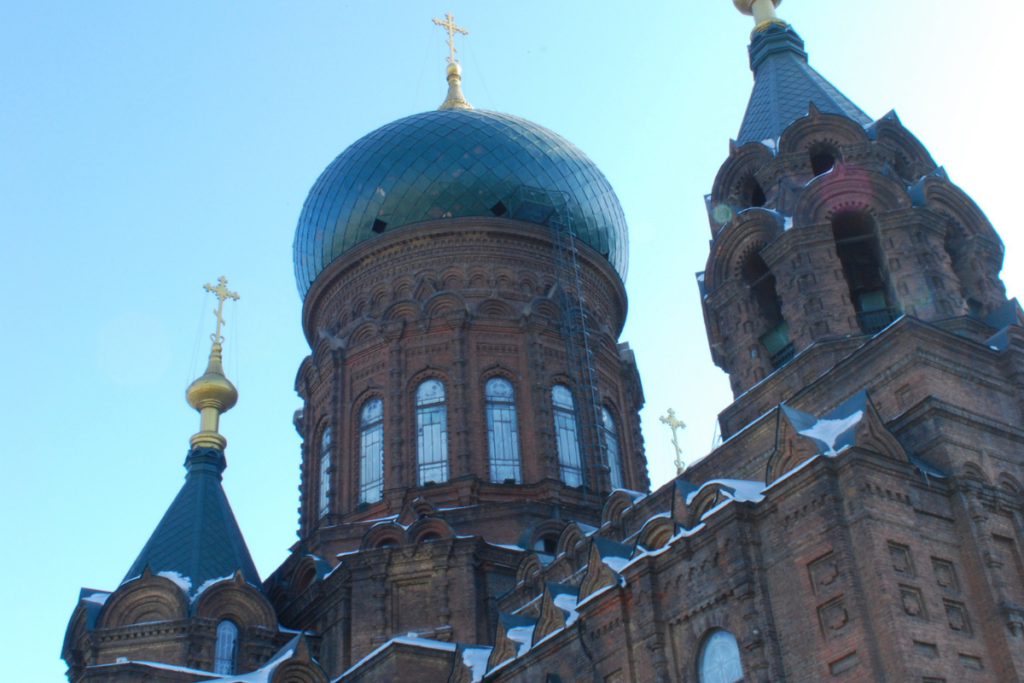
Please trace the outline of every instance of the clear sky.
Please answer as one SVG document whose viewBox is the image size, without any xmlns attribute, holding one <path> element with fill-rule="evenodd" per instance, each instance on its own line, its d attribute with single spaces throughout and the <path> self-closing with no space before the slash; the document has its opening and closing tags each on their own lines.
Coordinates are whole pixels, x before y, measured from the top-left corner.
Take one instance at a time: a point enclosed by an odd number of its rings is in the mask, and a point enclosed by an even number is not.
<svg viewBox="0 0 1024 683">
<path fill-rule="evenodd" d="M 751 83 L 745 47 L 752 24 L 725 0 L 657 2 L 344 2 L 336 1 L 22 2 L 0 1 L 0 568 L 3 592 L 0 645 L 5 679 L 60 681 L 62 637 L 81 586 L 113 590 L 118 585 L 183 481 L 182 460 L 199 420 L 182 395 L 202 363 L 214 318 L 200 286 L 223 274 L 243 298 L 228 314 L 226 367 L 242 398 L 221 424 L 229 442 L 224 485 L 262 577 L 270 574 L 295 540 L 299 450 L 290 416 L 301 405 L 292 387 L 305 347 L 291 261 L 293 231 L 303 200 L 320 171 L 351 142 L 386 122 L 439 105 L 445 96 L 443 33 L 429 21 L 449 10 L 471 33 L 461 46 L 466 98 L 476 106 L 521 115 L 566 136 L 595 161 L 616 189 L 630 226 L 629 317 L 623 337 L 635 349 L 647 399 L 643 420 L 652 480 L 659 486 L 673 474 L 667 429 L 656 420 L 671 405 L 685 421 L 688 460 L 709 451 L 717 413 L 731 400 L 727 379 L 710 361 L 693 273 L 704 269 L 710 235 L 703 202 L 742 118 Z M 1020 214 L 1019 36 L 1024 10 L 1019 2 L 926 0 L 788 1 L 778 11 L 805 38 L 812 64 L 874 119 L 893 109 L 988 215 L 1008 247 L 1003 274 L 1011 296 L 1023 291 L 1024 250 Z"/>
</svg>

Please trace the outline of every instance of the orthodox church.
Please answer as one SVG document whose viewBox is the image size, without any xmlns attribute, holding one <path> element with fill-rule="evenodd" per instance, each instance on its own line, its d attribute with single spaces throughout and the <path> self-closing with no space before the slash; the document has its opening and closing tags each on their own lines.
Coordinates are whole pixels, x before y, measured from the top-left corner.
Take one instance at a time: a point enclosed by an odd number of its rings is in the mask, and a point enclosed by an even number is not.
<svg viewBox="0 0 1024 683">
<path fill-rule="evenodd" d="M 294 263 L 309 354 L 298 369 L 295 388 L 304 402 L 293 421 L 302 438 L 299 540 L 272 575 L 259 577 L 222 488 L 226 443 L 217 420 L 238 398 L 223 369 L 219 322 L 206 372 L 189 387 L 186 399 L 202 415 L 185 462 L 186 482 L 118 587 L 82 590 L 61 650 L 70 683 L 589 682 L 733 683 L 737 682 L 1024 681 L 1024 312 L 1000 282 L 1003 244 L 984 214 L 892 112 L 873 120 L 811 67 L 800 36 L 774 13 L 779 0 L 733 0 L 755 23 L 748 52 L 755 82 L 740 129 L 706 196 L 711 244 L 706 269 L 696 277 L 712 358 L 730 377 L 735 400 L 719 415 L 723 442 L 664 486 L 650 491 L 638 412 L 645 401 L 633 354 L 619 338 L 626 315 L 627 225 L 613 188 L 586 155 L 558 134 L 513 115 L 474 109 L 463 97 L 452 15 L 436 22 L 449 33 L 448 96 L 439 109 L 394 121 L 355 142 L 329 165 L 309 192 L 295 231 Z M 224 279 L 209 289 L 223 306 L 236 297 Z"/>
</svg>

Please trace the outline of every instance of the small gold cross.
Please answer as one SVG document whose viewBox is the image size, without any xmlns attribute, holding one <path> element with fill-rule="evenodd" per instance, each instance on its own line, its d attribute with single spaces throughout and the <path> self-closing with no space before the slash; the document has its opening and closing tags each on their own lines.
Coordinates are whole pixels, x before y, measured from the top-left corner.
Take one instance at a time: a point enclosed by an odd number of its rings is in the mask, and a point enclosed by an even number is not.
<svg viewBox="0 0 1024 683">
<path fill-rule="evenodd" d="M 677 468 L 677 474 L 682 474 L 684 467 L 681 457 L 681 450 L 677 440 L 677 429 L 687 427 L 684 423 L 675 416 L 674 410 L 670 408 L 667 415 L 659 418 L 659 421 L 669 426 L 672 430 L 672 443 L 674 447 L 676 455 L 675 464 Z"/>
<path fill-rule="evenodd" d="M 229 290 L 226 285 L 228 281 L 224 276 L 218 277 L 218 285 L 212 286 L 208 283 L 204 285 L 204 289 L 209 292 L 214 293 L 219 301 L 218 306 L 214 313 L 217 319 L 217 325 L 215 334 L 211 336 L 215 344 L 223 342 L 223 338 L 220 333 L 222 325 L 226 325 L 226 321 L 222 318 L 222 312 L 224 301 L 229 298 L 236 301 L 240 298 L 238 294 Z"/>
<path fill-rule="evenodd" d="M 432 19 L 433 23 L 446 29 L 448 36 L 446 42 L 450 49 L 450 54 L 446 61 L 450 64 L 457 63 L 458 60 L 455 59 L 456 49 L 453 42 L 454 34 L 459 33 L 463 35 L 469 35 L 467 30 L 455 24 L 452 13 L 446 13 L 444 21 L 434 18 Z"/>
</svg>

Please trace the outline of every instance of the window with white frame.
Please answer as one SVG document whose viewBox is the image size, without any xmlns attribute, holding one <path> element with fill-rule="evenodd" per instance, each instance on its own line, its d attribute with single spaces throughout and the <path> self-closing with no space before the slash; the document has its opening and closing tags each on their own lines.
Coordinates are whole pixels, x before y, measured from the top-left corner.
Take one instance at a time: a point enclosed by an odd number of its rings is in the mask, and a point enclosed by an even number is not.
<svg viewBox="0 0 1024 683">
<path fill-rule="evenodd" d="M 326 515 L 329 511 L 330 471 L 331 437 L 331 429 L 329 426 L 324 429 L 321 440 L 319 459 L 319 497 L 318 506 L 320 516 Z"/>
<path fill-rule="evenodd" d="M 443 482 L 448 480 L 448 463 L 447 422 L 444 384 L 436 379 L 429 379 L 419 384 L 415 395 L 417 439 L 418 484 L 423 485 L 429 482 Z"/>
<path fill-rule="evenodd" d="M 557 384 L 552 387 L 552 397 L 555 434 L 561 479 L 569 486 L 576 487 L 582 485 L 583 477 L 576 422 L 576 418 L 572 394 L 566 385 Z"/>
<path fill-rule="evenodd" d="M 622 488 L 623 484 L 619 446 L 615 421 L 611 413 L 606 407 L 602 406 L 602 424 L 604 447 L 609 472 L 610 482 L 613 489 Z"/>
<path fill-rule="evenodd" d="M 237 670 L 237 652 L 238 628 L 232 621 L 224 620 L 219 623 L 216 634 L 214 673 L 224 675 L 234 675 Z"/>
<path fill-rule="evenodd" d="M 743 679 L 743 672 L 737 642 L 733 635 L 724 630 L 715 630 L 705 641 L 701 648 L 698 663 L 698 670 L 700 683 L 734 683 Z"/>
<path fill-rule="evenodd" d="M 372 503 L 381 500 L 383 485 L 383 403 L 381 399 L 375 398 L 365 402 L 360 415 L 360 503 Z"/>
<path fill-rule="evenodd" d="M 485 400 L 490 461 L 490 481 L 499 482 L 510 480 L 521 484 L 521 474 L 514 389 L 511 382 L 503 378 L 495 377 L 488 380 L 485 385 Z"/>
</svg>

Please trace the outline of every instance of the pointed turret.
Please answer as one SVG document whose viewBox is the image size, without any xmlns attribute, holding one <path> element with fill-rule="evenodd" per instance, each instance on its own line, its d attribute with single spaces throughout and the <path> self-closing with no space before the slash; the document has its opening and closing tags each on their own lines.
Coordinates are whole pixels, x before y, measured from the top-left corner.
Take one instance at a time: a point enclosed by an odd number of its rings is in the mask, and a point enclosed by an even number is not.
<svg viewBox="0 0 1024 683">
<path fill-rule="evenodd" d="M 160 574 L 173 579 L 193 597 L 206 581 L 232 576 L 237 570 L 248 583 L 260 587 L 261 581 L 221 485 L 222 473 L 226 467 L 224 452 L 226 441 L 218 431 L 220 415 L 235 405 L 238 395 L 237 390 L 225 376 L 222 365 L 222 309 L 225 298 L 239 299 L 238 295 L 226 289 L 227 280 L 221 277 L 217 286 L 206 285 L 206 289 L 218 296 L 217 325 L 206 372 L 190 385 L 186 393 L 187 402 L 201 414 L 200 431 L 191 438 L 191 447 L 184 463 L 188 472 L 183 486 L 125 577 L 124 582 L 140 576 L 147 565 L 153 574 Z"/>
<path fill-rule="evenodd" d="M 792 27 L 776 17 L 771 0 L 733 0 L 739 10 L 745 14 L 753 14 L 756 23 L 749 48 L 750 67 L 754 74 L 754 85 L 737 139 L 738 144 L 769 139 L 776 140 L 791 123 L 808 114 L 810 102 L 822 113 L 843 115 L 862 125 L 870 124 L 872 119 L 809 65 L 803 41 Z"/>
</svg>

